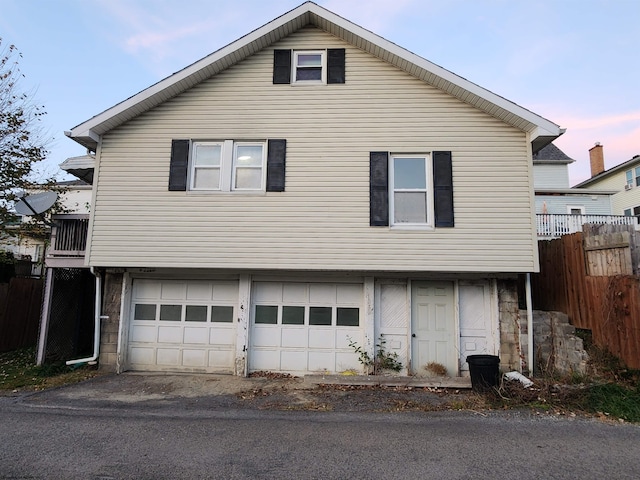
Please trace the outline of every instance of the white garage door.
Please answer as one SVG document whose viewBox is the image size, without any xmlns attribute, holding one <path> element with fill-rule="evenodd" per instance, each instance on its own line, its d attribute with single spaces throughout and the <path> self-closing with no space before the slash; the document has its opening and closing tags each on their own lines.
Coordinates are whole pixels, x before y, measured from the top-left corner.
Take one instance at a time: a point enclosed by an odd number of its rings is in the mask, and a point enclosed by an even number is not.
<svg viewBox="0 0 640 480">
<path fill-rule="evenodd" d="M 162 371 L 217 372 L 233 372 L 235 363 L 236 315 L 238 296 L 238 281 L 165 281 L 137 279 L 133 282 L 128 349 L 128 367 L 135 370 Z"/>
<path fill-rule="evenodd" d="M 263 370 L 285 372 L 294 374 L 317 373 L 336 373 L 352 369 L 361 370 L 357 355 L 349 345 L 351 341 L 362 347 L 364 338 L 363 311 L 362 306 L 363 286 L 358 284 L 297 283 L 276 282 L 254 282 L 252 289 L 252 300 L 249 371 Z"/>
</svg>

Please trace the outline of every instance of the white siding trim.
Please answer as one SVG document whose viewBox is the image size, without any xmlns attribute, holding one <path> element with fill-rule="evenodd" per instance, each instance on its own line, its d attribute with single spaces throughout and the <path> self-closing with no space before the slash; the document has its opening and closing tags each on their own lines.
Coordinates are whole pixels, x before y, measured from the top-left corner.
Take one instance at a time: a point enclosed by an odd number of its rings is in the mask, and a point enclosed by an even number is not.
<svg viewBox="0 0 640 480">
<path fill-rule="evenodd" d="M 248 371 L 247 356 L 247 351 L 249 347 L 249 334 L 250 322 L 251 300 L 251 288 L 252 280 L 251 275 L 241 274 L 239 281 L 237 325 L 236 350 L 235 375 L 246 376 Z"/>
</svg>

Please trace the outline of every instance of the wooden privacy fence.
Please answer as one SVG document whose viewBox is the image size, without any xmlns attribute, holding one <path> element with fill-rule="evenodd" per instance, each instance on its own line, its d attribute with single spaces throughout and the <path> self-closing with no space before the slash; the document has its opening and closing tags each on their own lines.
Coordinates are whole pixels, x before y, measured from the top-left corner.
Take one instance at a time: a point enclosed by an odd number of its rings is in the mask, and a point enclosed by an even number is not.
<svg viewBox="0 0 640 480">
<path fill-rule="evenodd" d="M 5 352 L 26 346 L 36 345 L 37 339 L 42 298 L 43 281 L 39 279 L 14 277 L 7 283 L 0 284 L 0 352 Z"/>
<path fill-rule="evenodd" d="M 619 273 L 636 271 L 638 264 L 636 260 L 637 249 L 634 243 L 632 230 L 621 236 L 614 232 L 591 231 L 587 227 L 584 234 L 580 232 L 549 241 L 539 242 L 541 272 L 532 276 L 533 308 L 541 310 L 566 312 L 572 325 L 592 331 L 594 343 L 607 349 L 620 358 L 631 368 L 640 369 L 640 277 L 636 275 L 625 275 Z"/>
</svg>

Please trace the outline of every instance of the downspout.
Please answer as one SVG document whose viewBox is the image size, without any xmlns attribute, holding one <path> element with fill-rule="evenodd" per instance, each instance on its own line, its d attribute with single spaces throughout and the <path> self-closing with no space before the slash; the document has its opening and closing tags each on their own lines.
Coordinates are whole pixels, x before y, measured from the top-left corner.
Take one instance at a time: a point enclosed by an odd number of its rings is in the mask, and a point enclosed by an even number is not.
<svg viewBox="0 0 640 480">
<path fill-rule="evenodd" d="M 95 289 L 94 329 L 94 342 L 93 355 L 90 357 L 67 361 L 65 365 L 72 365 L 95 362 L 98 358 L 99 354 L 101 321 L 101 299 L 102 301 L 101 289 L 102 279 L 99 272 L 94 269 L 94 267 L 90 267 L 90 271 L 95 277 L 96 282 Z"/>
<path fill-rule="evenodd" d="M 534 342 L 533 319 L 532 297 L 531 282 L 531 274 L 526 272 L 525 293 L 526 297 L 527 319 L 528 345 L 528 352 L 529 374 L 530 378 L 534 376 Z"/>
</svg>

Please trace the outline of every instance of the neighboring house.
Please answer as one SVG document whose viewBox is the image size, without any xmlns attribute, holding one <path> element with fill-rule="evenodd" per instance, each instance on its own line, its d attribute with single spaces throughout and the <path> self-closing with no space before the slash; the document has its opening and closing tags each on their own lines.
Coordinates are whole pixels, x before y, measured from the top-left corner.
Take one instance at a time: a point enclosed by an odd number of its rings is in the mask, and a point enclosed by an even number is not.
<svg viewBox="0 0 640 480">
<path fill-rule="evenodd" d="M 582 189 L 570 188 L 568 165 L 575 161 L 553 144 L 549 144 L 533 154 L 533 165 L 535 196 L 535 205 L 538 236 L 542 239 L 554 238 L 562 235 L 579 231 L 584 223 L 622 223 L 628 220 L 613 217 L 611 209 L 611 197 L 617 192 L 613 190 L 605 190 L 593 188 L 586 188 Z"/>
<path fill-rule="evenodd" d="M 56 215 L 56 218 L 61 219 L 79 215 L 84 216 L 88 218 L 92 186 L 81 180 L 66 181 L 58 182 L 57 185 L 62 191 L 60 194 L 59 205 L 67 213 L 60 215 Z M 3 247 L 13 252 L 16 258 L 26 260 L 32 262 L 31 273 L 32 276 L 41 276 L 44 258 L 44 254 L 50 239 L 48 238 L 33 237 L 28 235 L 18 235 L 4 240 Z M 34 217 L 30 216 L 20 216 L 20 222 L 30 222 L 34 221 Z M 51 221 L 51 216 L 47 214 L 46 215 Z"/>
<path fill-rule="evenodd" d="M 603 146 L 598 143 L 590 149 L 591 178 L 584 181 L 574 186 L 575 189 L 584 189 L 616 192 L 611 197 L 612 215 L 640 216 L 640 155 L 636 155 L 627 161 L 605 171 Z"/>
<path fill-rule="evenodd" d="M 39 365 L 49 360 L 58 360 L 90 355 L 92 348 L 95 289 L 94 278 L 85 264 L 85 253 L 92 196 L 92 181 L 94 157 L 89 155 L 82 157 L 75 157 L 65 160 L 59 167 L 81 179 L 65 183 L 68 189 L 64 195 L 62 203 L 67 211 L 63 214 L 55 214 L 51 216 L 52 223 L 50 240 L 46 250 L 44 265 L 46 270 L 44 295 L 41 316 L 41 325 L 38 343 L 37 361 Z M 79 168 L 80 162 L 85 169 Z"/>
<path fill-rule="evenodd" d="M 407 373 L 425 375 L 428 362 L 440 362 L 451 376 L 468 375 L 467 354 L 499 354 L 503 368 L 521 370 L 517 290 L 517 275 L 538 270 L 531 152 L 539 150 L 564 132 L 557 125 L 378 36 L 309 1 L 199 61 L 75 127 L 67 135 L 96 154 L 92 208 L 86 262 L 104 282 L 99 362 L 103 369 L 122 370 L 245 373 L 264 370 L 297 374 L 362 370 L 351 342 L 371 353 L 382 338 L 387 351 L 398 353 Z"/>
</svg>

